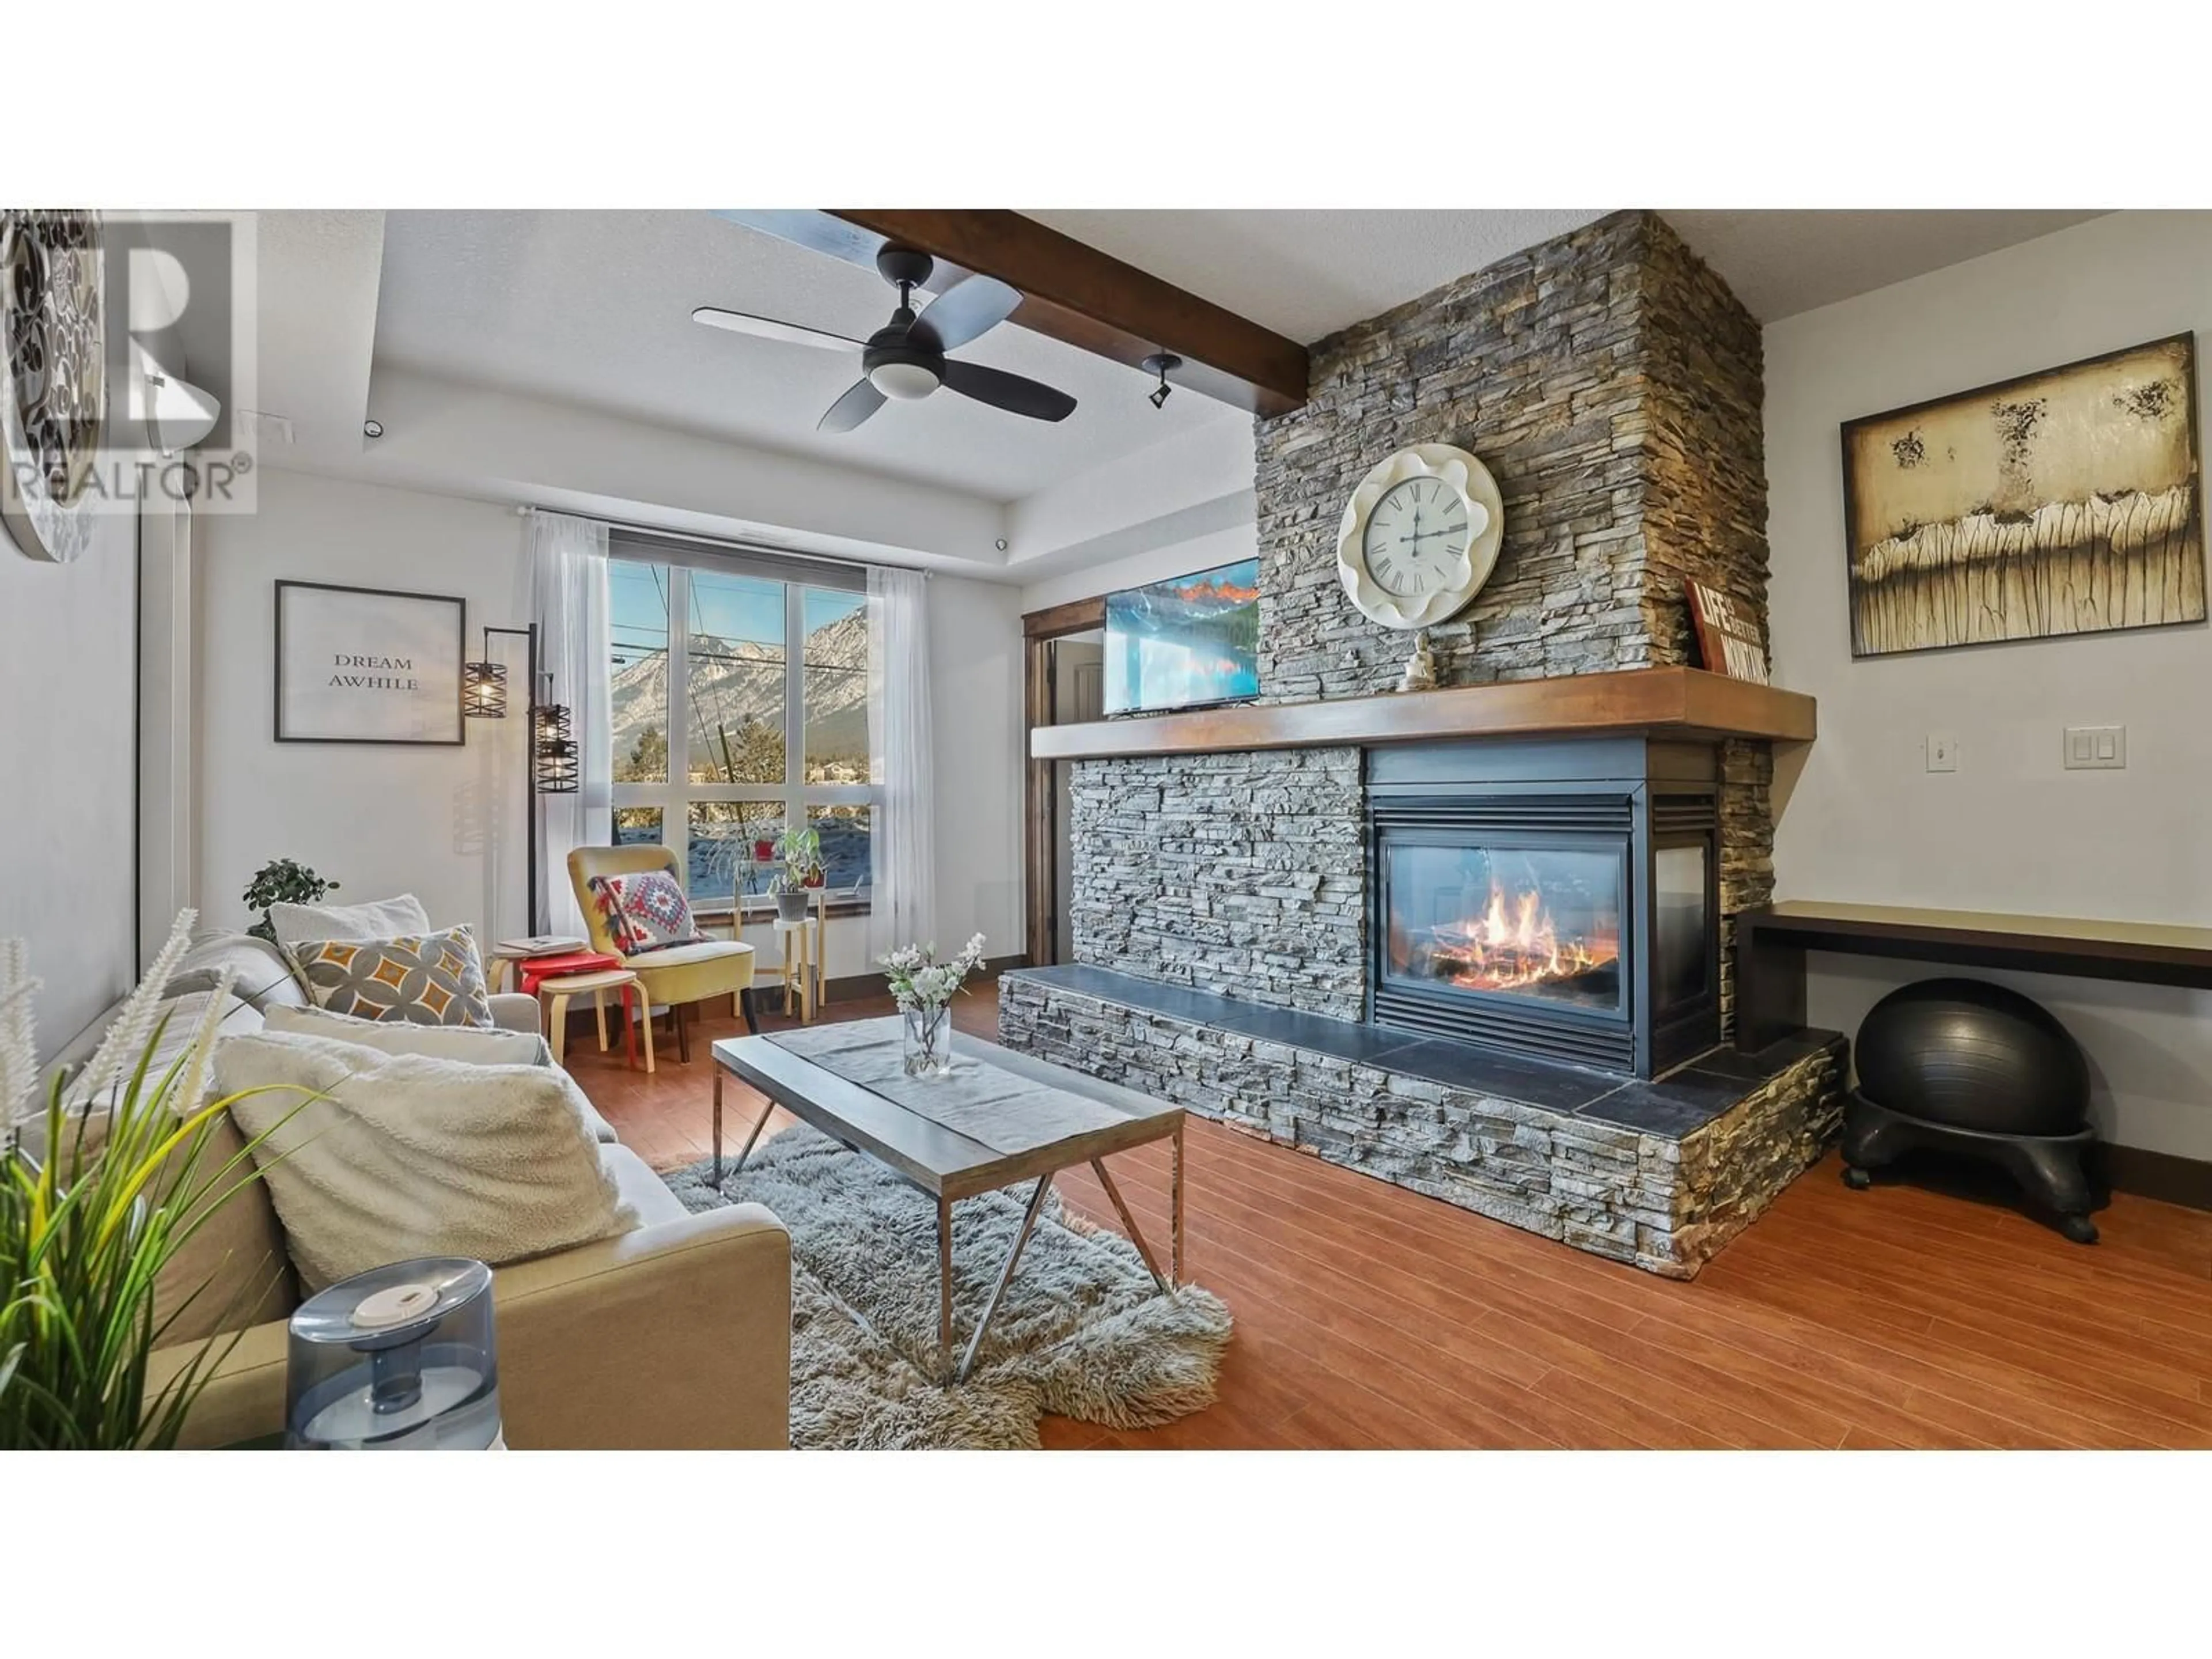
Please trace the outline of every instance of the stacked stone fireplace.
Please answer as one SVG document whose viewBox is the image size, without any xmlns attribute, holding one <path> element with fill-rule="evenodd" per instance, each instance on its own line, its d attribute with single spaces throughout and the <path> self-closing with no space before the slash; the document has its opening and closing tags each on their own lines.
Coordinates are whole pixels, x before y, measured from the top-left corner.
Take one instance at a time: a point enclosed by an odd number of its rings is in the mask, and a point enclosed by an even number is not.
<svg viewBox="0 0 2212 1659">
<path fill-rule="evenodd" d="M 1837 1045 L 1818 1036 L 1749 1066 L 1715 1046 L 1730 1026 L 1729 917 L 1771 896 L 1771 757 L 1765 743 L 1730 740 L 1680 750 L 1626 738 L 1543 744 L 1463 744 L 1127 756 L 1077 762 L 1072 780 L 1073 969 L 1010 975 L 1002 987 L 1001 1038 L 1188 1101 L 1198 1110 L 1508 1220 L 1665 1273 L 1690 1273 L 1813 1157 L 1832 1126 Z M 1764 623 L 1767 574 L 1758 324 L 1656 215 L 1625 211 L 1537 246 L 1316 345 L 1309 403 L 1256 426 L 1261 702 L 1385 696 L 1398 681 L 1409 640 L 1362 617 L 1336 581 L 1334 532 L 1346 497 L 1370 465 L 1401 447 L 1437 441 L 1473 450 L 1497 477 L 1505 503 L 1505 540 L 1492 580 L 1466 614 L 1429 632 L 1441 684 L 1468 684 L 1696 663 L 1682 579 L 1695 575 Z M 1620 937 L 1601 936 L 1605 858 L 1550 860 L 1553 890 L 1593 963 L 1563 997 L 1505 982 L 1539 967 L 1540 924 L 1522 938 L 1512 875 L 1498 873 L 1504 933 L 1493 928 L 1483 881 L 1532 850 L 1589 851 L 1609 848 Z M 1392 866 L 1391 833 L 1473 778 L 1536 768 L 1552 822 L 1522 825 L 1500 860 L 1480 860 L 1462 826 L 1426 836 L 1460 851 Z M 1389 895 L 1419 866 L 1429 872 L 1420 940 L 1393 937 Z M 1653 864 L 1659 846 L 1700 848 L 1693 905 L 1680 855 Z M 1461 888 L 1474 893 L 1469 916 L 1430 915 Z"/>
</svg>

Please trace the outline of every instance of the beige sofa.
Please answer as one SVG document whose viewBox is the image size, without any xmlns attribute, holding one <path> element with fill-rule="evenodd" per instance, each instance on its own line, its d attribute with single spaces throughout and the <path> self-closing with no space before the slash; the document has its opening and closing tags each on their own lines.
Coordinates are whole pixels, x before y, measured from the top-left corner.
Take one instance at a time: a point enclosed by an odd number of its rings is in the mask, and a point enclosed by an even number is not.
<svg viewBox="0 0 2212 1659">
<path fill-rule="evenodd" d="M 773 1213 L 755 1204 L 690 1214 L 643 1162 L 602 1128 L 601 1162 L 643 1221 L 634 1232 L 495 1269 L 493 1285 L 506 1440 L 515 1449 L 782 1448 L 787 1444 L 790 1298 L 789 1236 Z M 240 1310 L 240 1329 L 209 1338 L 223 1353 L 187 1422 L 184 1444 L 206 1448 L 259 1439 L 283 1432 L 287 1317 L 298 1299 L 276 1212 L 263 1186 L 252 1182 L 227 1202 L 222 1234 L 228 1241 L 249 1232 L 258 1244 L 183 1265 L 194 1282 L 214 1276 L 201 1307 Z M 204 939 L 171 985 L 181 992 L 224 966 L 236 973 L 242 1001 L 222 1028 L 228 1036 L 261 1027 L 260 1006 L 300 994 L 274 950 L 240 934 Z M 149 1388 L 159 1388 L 201 1350 L 197 1338 L 156 1352 Z M 66 1063 L 88 1054 L 106 1025 L 105 1018 L 76 1039 L 61 1058 Z M 520 1007 L 531 999 L 506 1000 L 501 1024 L 520 1024 Z"/>
</svg>

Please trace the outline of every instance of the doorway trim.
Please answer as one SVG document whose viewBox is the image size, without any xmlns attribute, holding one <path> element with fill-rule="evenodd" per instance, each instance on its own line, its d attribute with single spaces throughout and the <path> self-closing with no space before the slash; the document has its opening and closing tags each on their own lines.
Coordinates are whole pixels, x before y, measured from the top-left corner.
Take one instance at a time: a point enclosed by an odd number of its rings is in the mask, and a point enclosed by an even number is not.
<svg viewBox="0 0 2212 1659">
<path fill-rule="evenodd" d="M 1031 734 L 1040 726 L 1054 724 L 1057 714 L 1050 644 L 1058 638 L 1103 628 L 1106 602 L 1103 594 L 1024 614 L 1024 950 L 1030 966 L 1047 966 L 1057 959 L 1056 894 L 1058 890 L 1059 860 L 1053 762 L 1036 757 Z"/>
</svg>

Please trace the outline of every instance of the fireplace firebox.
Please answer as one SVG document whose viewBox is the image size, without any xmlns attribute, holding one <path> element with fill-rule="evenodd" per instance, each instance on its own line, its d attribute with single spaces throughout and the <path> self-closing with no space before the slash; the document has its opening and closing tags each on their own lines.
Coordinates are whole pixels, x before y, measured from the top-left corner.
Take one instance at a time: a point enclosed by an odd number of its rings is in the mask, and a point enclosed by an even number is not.
<svg viewBox="0 0 2212 1659">
<path fill-rule="evenodd" d="M 1449 743 L 1370 750 L 1366 761 L 1370 865 L 1369 1007 L 1375 1023 L 1648 1079 L 1718 1042 L 1717 751 L 1713 744 L 1628 738 Z"/>
</svg>

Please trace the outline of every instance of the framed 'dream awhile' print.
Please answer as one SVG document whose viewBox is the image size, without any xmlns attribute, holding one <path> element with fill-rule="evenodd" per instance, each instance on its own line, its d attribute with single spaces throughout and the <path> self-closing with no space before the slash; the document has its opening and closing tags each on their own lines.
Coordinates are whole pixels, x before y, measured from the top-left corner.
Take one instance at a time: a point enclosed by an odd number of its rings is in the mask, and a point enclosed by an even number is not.
<svg viewBox="0 0 2212 1659">
<path fill-rule="evenodd" d="M 277 741 L 449 745 L 463 744 L 462 670 L 466 634 L 465 600 L 458 598 L 280 580 L 275 583 L 275 735 Z"/>
<path fill-rule="evenodd" d="M 2183 334 L 1844 424 L 1842 440 L 1852 651 L 1859 657 L 2204 621 L 2206 575 L 2196 425 L 2193 336 Z"/>
</svg>

